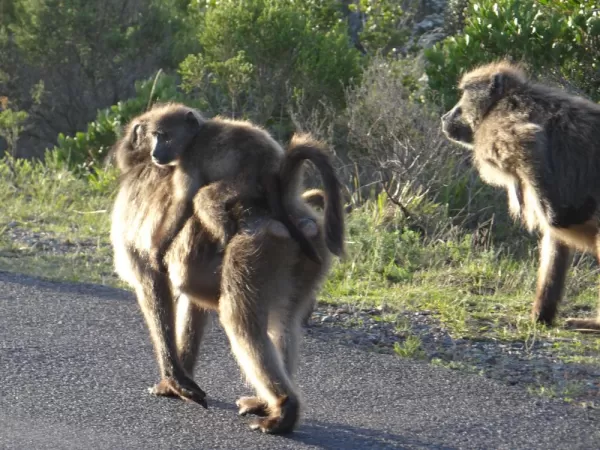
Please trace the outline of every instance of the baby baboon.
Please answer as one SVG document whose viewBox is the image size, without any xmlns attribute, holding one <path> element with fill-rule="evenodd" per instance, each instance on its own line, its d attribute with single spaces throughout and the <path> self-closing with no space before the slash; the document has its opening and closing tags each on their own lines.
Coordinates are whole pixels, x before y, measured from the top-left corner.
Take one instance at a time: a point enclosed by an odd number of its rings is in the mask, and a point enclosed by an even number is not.
<svg viewBox="0 0 600 450">
<path fill-rule="evenodd" d="M 328 196 L 338 195 L 338 182 L 328 157 L 320 148 L 314 145 L 303 145 L 302 138 L 298 136 L 292 140 L 292 144 L 285 153 L 264 130 L 245 122 L 217 118 L 206 121 L 190 113 L 177 113 L 183 106 L 174 104 L 167 111 L 157 115 L 149 122 L 147 132 L 153 137 L 151 154 L 155 164 L 162 166 L 175 165 L 174 192 L 178 201 L 174 202 L 171 227 L 157 231 L 156 255 L 152 258 L 160 263 L 170 244 L 191 214 L 195 213 L 206 228 L 225 246 L 238 229 L 249 209 L 255 214 L 254 209 L 269 210 L 272 218 L 284 224 L 286 229 L 271 221 L 269 229 L 276 235 L 289 232 L 309 258 L 319 263 L 319 256 L 299 227 L 308 235 L 315 234 L 317 230 L 314 222 L 306 218 L 299 218 L 298 224 L 291 220 L 285 194 L 290 188 L 289 182 L 291 175 L 305 159 L 311 160 L 321 172 Z M 334 241 L 337 236 L 326 231 L 326 240 L 332 253 L 339 255 L 342 243 Z M 193 136 L 190 144 L 182 145 L 170 136 L 180 136 L 182 128 Z M 184 115 L 182 123 L 165 119 Z M 196 122 L 195 126 L 187 125 L 189 121 Z M 295 186 L 291 186 L 292 191 L 296 193 Z"/>
<path fill-rule="evenodd" d="M 572 249 L 599 253 L 600 246 L 598 203 L 600 199 L 600 105 L 557 89 L 531 81 L 519 66 L 503 61 L 482 66 L 464 75 L 458 87 L 464 92 L 457 105 L 442 117 L 442 128 L 448 138 L 473 150 L 474 163 L 483 179 L 489 184 L 504 187 L 507 191 L 511 213 L 516 217 L 522 217 L 529 231 L 539 230 L 543 236 L 540 242 L 540 263 L 536 298 L 532 310 L 533 317 L 543 323 L 551 324 L 556 314 L 558 303 L 563 295 L 565 279 L 572 260 Z M 570 327 L 600 330 L 600 316 L 594 319 L 567 319 Z"/>
<path fill-rule="evenodd" d="M 122 279 L 133 287 L 150 332 L 160 370 L 161 381 L 150 390 L 157 395 L 176 396 L 206 405 L 205 392 L 192 380 L 198 350 L 210 310 L 216 310 L 240 367 L 257 392 L 257 397 L 243 397 L 238 400 L 240 414 L 255 414 L 264 416 L 253 421 L 251 427 L 270 433 L 284 433 L 293 430 L 299 416 L 300 401 L 293 380 L 296 363 L 300 323 L 328 272 L 331 262 L 330 241 L 343 250 L 344 221 L 337 178 L 331 185 L 337 190 L 332 194 L 326 189 L 326 205 L 323 217 L 315 213 L 302 199 L 303 173 L 299 160 L 286 159 L 281 171 L 288 176 L 282 184 L 283 200 L 291 217 L 308 218 L 316 224 L 317 231 L 309 240 L 319 256 L 320 263 L 312 262 L 290 236 L 274 237 L 267 226 L 272 215 L 268 207 L 262 206 L 248 214 L 245 226 L 233 235 L 225 248 L 195 213 L 186 221 L 165 256 L 166 272 L 162 272 L 149 262 L 156 230 L 160 227 L 171 228 L 173 204 L 179 201 L 172 193 L 177 166 L 157 166 L 150 157 L 153 147 L 152 133 L 146 133 L 160 108 L 168 111 L 173 105 L 154 109 L 134 119 L 113 151 L 121 171 L 120 185 L 112 214 L 111 236 L 116 271 Z M 274 145 L 283 156 L 283 150 L 272 140 L 265 142 L 264 134 L 245 133 L 252 128 L 247 124 L 230 124 L 216 129 L 205 145 L 197 144 L 197 152 L 212 151 L 209 145 L 217 145 L 223 152 L 231 151 L 234 157 L 237 146 L 252 148 L 252 140 L 258 139 L 257 145 Z M 320 148 L 319 144 L 306 138 L 292 142 L 292 147 Z M 180 121 L 189 110 L 180 107 Z"/>
</svg>

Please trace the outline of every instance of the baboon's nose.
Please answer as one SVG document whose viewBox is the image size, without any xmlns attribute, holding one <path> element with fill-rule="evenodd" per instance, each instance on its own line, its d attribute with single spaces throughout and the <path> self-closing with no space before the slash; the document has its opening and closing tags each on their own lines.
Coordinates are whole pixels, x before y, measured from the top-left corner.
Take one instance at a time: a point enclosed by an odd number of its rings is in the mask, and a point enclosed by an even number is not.
<svg viewBox="0 0 600 450">
<path fill-rule="evenodd" d="M 455 107 L 443 115 L 441 121 L 442 119 L 442 124 L 445 125 L 454 120 L 455 117 L 460 117 L 462 111 L 460 107 Z"/>
</svg>

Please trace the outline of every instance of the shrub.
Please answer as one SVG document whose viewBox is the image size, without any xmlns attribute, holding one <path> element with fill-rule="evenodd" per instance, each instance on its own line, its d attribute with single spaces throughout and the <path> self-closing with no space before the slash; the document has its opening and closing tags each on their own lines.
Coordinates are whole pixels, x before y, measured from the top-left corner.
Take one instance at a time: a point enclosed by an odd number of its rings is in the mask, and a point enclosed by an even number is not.
<svg viewBox="0 0 600 450">
<path fill-rule="evenodd" d="M 0 73 L 0 91 L 8 92 L 17 107 L 29 113 L 28 126 L 21 141 L 27 152 L 33 151 L 39 156 L 42 149 L 55 144 L 58 133 L 74 134 L 84 128 L 100 109 L 134 95 L 134 81 L 148 77 L 160 67 L 164 69 L 174 68 L 189 51 L 195 51 L 197 45 L 185 37 L 189 30 L 183 19 L 187 0 L 153 0 L 132 2 L 117 0 L 14 0 L 9 2 L 8 14 L 5 18 L 0 10 Z M 32 98 L 31 90 L 37 86 L 36 98 Z"/>
<path fill-rule="evenodd" d="M 419 103 L 419 85 L 416 79 L 417 68 L 407 61 L 392 62 L 381 58 L 375 58 L 363 74 L 362 82 L 348 89 L 347 96 L 348 144 L 350 151 L 349 156 L 363 168 L 375 173 L 392 188 L 413 193 L 427 191 L 432 198 L 436 197 L 444 186 L 457 178 L 454 168 L 460 165 L 464 152 L 448 142 L 442 134 L 439 124 L 440 111 L 434 105 Z"/>
<path fill-rule="evenodd" d="M 27 119 L 28 115 L 25 111 L 15 111 L 8 107 L 8 99 L 5 97 L 0 97 L 0 135 L 7 143 L 9 154 L 14 157 L 16 150 L 16 145 L 20 134 L 23 130 L 23 122 Z"/>
<path fill-rule="evenodd" d="M 331 3 L 324 1 L 300 2 L 296 1 L 250 0 L 242 3 L 234 0 L 207 2 L 202 23 L 198 25 L 198 37 L 203 50 L 201 54 L 188 56 L 179 69 L 187 90 L 197 95 L 210 111 L 247 117 L 259 123 L 276 126 L 287 121 L 287 106 L 295 99 L 301 97 L 307 104 L 314 105 L 326 97 L 338 107 L 343 105 L 345 85 L 360 75 L 360 53 L 351 47 L 344 24 L 338 21 L 334 11 L 313 15 L 317 5 Z"/>
<path fill-rule="evenodd" d="M 429 85 L 436 95 L 440 96 L 445 107 L 450 107 L 456 100 L 455 84 L 461 72 L 477 64 L 504 57 L 522 60 L 531 65 L 533 71 L 561 82 L 571 82 L 593 98 L 600 100 L 600 14 L 595 0 L 576 1 L 568 0 L 559 2 L 547 0 L 490 0 L 476 1 L 470 0 L 467 10 L 464 28 L 461 34 L 450 37 L 425 52 L 428 63 L 426 71 L 429 78 Z"/>
</svg>

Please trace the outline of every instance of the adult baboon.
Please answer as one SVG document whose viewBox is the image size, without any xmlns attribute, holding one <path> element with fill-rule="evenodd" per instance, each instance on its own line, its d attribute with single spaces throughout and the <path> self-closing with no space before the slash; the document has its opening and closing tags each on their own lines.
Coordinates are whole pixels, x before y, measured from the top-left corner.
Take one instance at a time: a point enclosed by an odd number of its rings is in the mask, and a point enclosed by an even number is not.
<svg viewBox="0 0 600 450">
<path fill-rule="evenodd" d="M 265 432 L 282 433 L 293 430 L 299 415 L 299 398 L 293 382 L 301 320 L 329 270 L 331 259 L 327 236 L 335 243 L 343 244 L 344 224 L 338 184 L 333 195 L 326 191 L 327 201 L 323 217 L 314 213 L 302 199 L 303 174 L 301 160 L 288 162 L 282 170 L 288 175 L 282 188 L 286 209 L 292 217 L 310 218 L 317 226 L 317 233 L 309 239 L 319 256 L 320 264 L 310 260 L 301 250 L 297 242 L 288 236 L 278 237 L 269 232 L 270 214 L 249 213 L 243 227 L 232 236 L 226 246 L 208 230 L 196 214 L 186 221 L 165 256 L 166 274 L 150 263 L 156 229 L 171 227 L 173 203 L 179 201 L 173 194 L 177 166 L 159 166 L 152 161 L 153 139 L 147 135 L 156 112 L 150 111 L 133 120 L 113 150 L 121 171 L 120 186 L 113 210 L 111 234 L 116 270 L 120 277 L 134 288 L 151 335 L 159 366 L 161 381 L 151 389 L 154 394 L 174 396 L 195 401 L 206 406 L 205 393 L 193 380 L 193 371 L 203 331 L 210 310 L 216 310 L 240 367 L 257 392 L 257 397 L 243 397 L 238 400 L 240 414 L 253 413 L 266 416 L 253 421 L 251 426 Z M 230 125 L 236 133 L 214 131 L 209 140 L 196 142 L 198 152 L 210 151 L 210 146 L 219 141 L 219 148 L 235 150 L 236 146 L 276 145 L 280 154 L 284 153 L 273 139 L 265 140 L 266 133 L 248 125 Z M 306 138 L 292 142 L 290 152 L 297 145 L 319 149 L 319 144 Z M 186 109 L 180 106 L 180 115 L 172 120 L 185 120 Z"/>
<path fill-rule="evenodd" d="M 599 219 L 597 206 L 600 199 L 600 105 L 557 89 L 531 81 L 519 66 L 502 61 L 485 65 L 465 74 L 459 84 L 463 94 L 457 105 L 442 117 L 442 128 L 448 138 L 473 150 L 474 163 L 484 181 L 492 185 L 504 187 L 508 194 L 510 210 L 514 217 L 521 217 L 530 231 L 539 230 L 542 235 L 540 242 L 540 262 L 537 291 L 532 310 L 533 318 L 551 325 L 564 290 L 565 278 L 572 260 L 573 248 L 598 254 L 600 250 Z M 567 319 L 570 327 L 600 330 L 600 316 L 594 319 Z"/>
</svg>

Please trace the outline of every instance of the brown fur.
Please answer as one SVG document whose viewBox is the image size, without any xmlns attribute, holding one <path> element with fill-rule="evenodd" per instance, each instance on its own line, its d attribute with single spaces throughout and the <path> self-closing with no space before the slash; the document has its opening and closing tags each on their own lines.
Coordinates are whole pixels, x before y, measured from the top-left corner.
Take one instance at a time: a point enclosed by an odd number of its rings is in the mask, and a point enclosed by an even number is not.
<svg viewBox="0 0 600 450">
<path fill-rule="evenodd" d="M 543 236 L 540 242 L 540 265 L 536 298 L 533 305 L 532 314 L 535 319 L 550 325 L 555 317 L 558 303 L 563 295 L 565 278 L 571 262 L 573 248 L 598 254 L 600 247 L 599 222 L 600 180 L 600 106 L 590 101 L 529 80 L 522 68 L 503 61 L 478 67 L 464 75 L 459 86 L 463 91 L 462 97 L 456 106 L 442 117 L 442 127 L 448 138 L 473 150 L 474 163 L 485 182 L 507 189 L 511 214 L 522 219 L 530 231 L 539 230 Z M 573 327 L 600 330 L 600 312 L 595 319 L 569 319 L 568 324 Z"/>
<path fill-rule="evenodd" d="M 288 166 L 285 202 L 294 217 L 309 217 L 316 223 L 318 231 L 310 240 L 320 258 L 320 264 L 310 260 L 290 236 L 279 238 L 273 236 L 266 225 L 271 217 L 268 208 L 249 215 L 247 226 L 234 234 L 225 247 L 196 215 L 192 215 L 183 225 L 165 256 L 166 274 L 149 263 L 157 228 L 171 226 L 173 205 L 182 199 L 172 193 L 177 166 L 159 167 L 151 161 L 148 142 L 138 146 L 132 134 L 138 124 L 148 127 L 154 110 L 133 120 L 124 136 L 116 145 L 114 153 L 121 172 L 120 186 L 112 213 L 111 237 L 116 271 L 120 277 L 134 288 L 154 345 L 161 379 L 151 391 L 157 395 L 176 396 L 206 405 L 205 394 L 193 380 L 193 372 L 203 332 L 210 310 L 218 311 L 220 321 L 228 337 L 232 351 L 247 379 L 255 387 L 259 403 L 266 405 L 254 410 L 267 415 L 252 422 L 252 427 L 271 433 L 285 433 L 293 429 L 299 417 L 300 399 L 293 381 L 301 321 L 316 295 L 332 263 L 328 240 L 343 243 L 344 224 L 340 214 L 337 225 L 327 222 L 338 219 L 337 214 L 316 215 L 302 199 L 302 172 L 298 163 Z M 253 127 L 227 121 L 225 133 L 213 135 L 222 150 L 251 144 Z M 339 186 L 337 195 L 327 196 L 327 208 L 341 212 Z M 278 145 L 261 133 L 260 145 Z M 302 146 L 318 145 L 304 138 Z M 234 129 L 243 130 L 244 139 Z"/>
<path fill-rule="evenodd" d="M 287 231 L 273 223 L 270 228 L 275 234 L 290 233 L 310 259 L 319 263 L 319 255 L 300 229 L 316 232 L 315 224 L 306 218 L 291 219 L 291 209 L 295 200 L 286 201 L 286 196 L 297 197 L 297 186 L 292 180 L 304 161 L 311 160 L 321 172 L 325 185 L 327 196 L 338 196 L 338 182 L 328 156 L 321 147 L 307 136 L 294 136 L 287 153 L 263 130 L 248 122 L 217 118 L 209 120 L 196 120 L 196 116 L 182 113 L 180 122 L 171 122 L 161 128 L 152 125 L 166 122 L 163 115 L 158 115 L 148 128 L 160 130 L 158 139 L 153 142 L 154 147 L 151 151 L 155 163 L 162 166 L 176 166 L 173 190 L 178 201 L 174 202 L 172 216 L 176 218 L 168 228 L 163 227 L 157 234 L 154 259 L 161 261 L 171 243 L 186 221 L 192 214 L 196 214 L 210 232 L 225 245 L 248 217 L 248 213 L 255 214 L 257 209 L 269 211 L 272 218 L 283 223 Z M 175 136 L 180 128 L 193 132 L 193 137 L 181 145 L 177 140 L 161 142 L 160 134 Z M 329 237 L 338 235 L 336 229 L 332 233 L 326 230 L 326 237 L 330 250 L 339 255 L 342 251 L 341 243 L 333 242 Z M 326 204 L 326 214 L 340 215 L 330 206 L 337 203 L 336 198 Z M 341 217 L 336 217 L 328 223 L 339 223 Z M 195 126 L 189 126 L 190 117 Z M 171 105 L 175 109 L 180 105 Z"/>
</svg>

